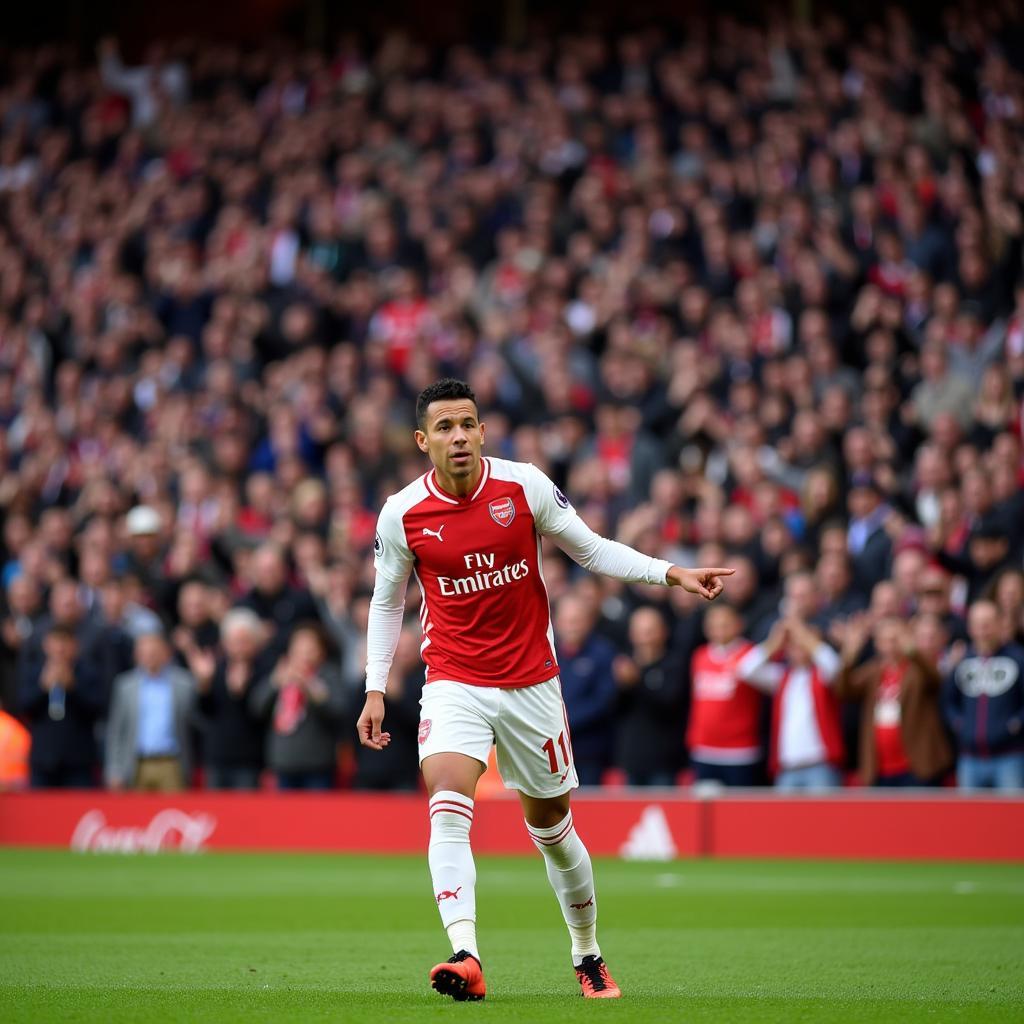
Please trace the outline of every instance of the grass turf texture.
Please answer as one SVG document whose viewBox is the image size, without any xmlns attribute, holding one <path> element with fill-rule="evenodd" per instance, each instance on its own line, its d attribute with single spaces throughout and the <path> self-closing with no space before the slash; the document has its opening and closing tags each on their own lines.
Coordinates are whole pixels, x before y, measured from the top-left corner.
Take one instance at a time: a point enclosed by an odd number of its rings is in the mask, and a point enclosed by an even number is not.
<svg viewBox="0 0 1024 1024">
<path fill-rule="evenodd" d="M 994 865 L 757 862 L 597 863 L 601 946 L 625 995 L 618 1003 L 582 1001 L 569 959 L 566 933 L 539 859 L 479 858 L 478 909 L 489 996 L 483 1004 L 455 1004 L 427 988 L 427 970 L 449 953 L 432 900 L 425 858 L 261 855 L 134 856 L 0 850 L 0 1021 L 83 1021 L 360 1021 L 564 1021 L 587 1020 L 720 1022 L 1015 1021 L 1024 1020 L 1024 869 Z"/>
</svg>

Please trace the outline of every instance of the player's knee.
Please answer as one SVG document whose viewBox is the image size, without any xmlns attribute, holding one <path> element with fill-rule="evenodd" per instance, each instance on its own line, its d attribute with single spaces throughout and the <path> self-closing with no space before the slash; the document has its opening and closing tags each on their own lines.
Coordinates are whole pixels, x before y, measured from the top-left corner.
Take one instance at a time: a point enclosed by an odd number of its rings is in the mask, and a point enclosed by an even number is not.
<svg viewBox="0 0 1024 1024">
<path fill-rule="evenodd" d="M 570 812 L 570 803 L 569 794 L 561 796 L 547 799 L 527 798 L 522 801 L 524 805 L 524 815 L 527 822 L 531 827 L 541 829 L 551 828 L 563 822 Z"/>
<path fill-rule="evenodd" d="M 474 797 L 475 786 L 468 785 L 467 780 L 459 776 L 451 777 L 442 774 L 430 780 L 427 786 L 430 800 L 434 798 L 439 793 L 449 792 L 458 794 L 472 801 Z"/>
<path fill-rule="evenodd" d="M 485 766 L 474 759 L 464 755 L 445 752 L 431 755 L 423 760 L 421 767 L 425 783 L 431 800 L 440 792 L 452 792 L 473 800 L 477 782 Z"/>
</svg>

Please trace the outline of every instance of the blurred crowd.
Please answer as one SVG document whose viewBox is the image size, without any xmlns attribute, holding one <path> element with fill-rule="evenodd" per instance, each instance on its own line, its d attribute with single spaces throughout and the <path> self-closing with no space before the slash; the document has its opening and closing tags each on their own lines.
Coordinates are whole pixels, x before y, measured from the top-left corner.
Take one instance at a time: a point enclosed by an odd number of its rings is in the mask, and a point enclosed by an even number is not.
<svg viewBox="0 0 1024 1024">
<path fill-rule="evenodd" d="M 414 395 L 443 374 L 468 379 L 480 400 L 490 454 L 536 463 L 559 483 L 594 530 L 682 564 L 733 565 L 726 600 L 708 610 L 683 593 L 588 577 L 551 548 L 546 567 L 574 747 L 584 783 L 670 784 L 689 778 L 732 784 L 1024 786 L 1024 441 L 1024 24 L 1018 3 L 950 7 L 923 26 L 896 10 L 857 27 L 827 13 L 818 22 L 716 20 L 623 33 L 584 29 L 509 46 L 432 48 L 398 31 L 372 43 L 352 34 L 326 54 L 279 43 L 255 50 L 202 42 L 155 46 L 130 60 L 111 39 L 87 56 L 60 44 L 6 53 L 0 72 L 0 586 L 0 776 L 27 750 L 32 786 L 414 788 L 420 670 L 416 609 L 411 607 L 388 690 L 387 719 L 394 741 L 383 755 L 356 747 L 375 516 L 386 497 L 425 469 L 412 440 Z"/>
</svg>

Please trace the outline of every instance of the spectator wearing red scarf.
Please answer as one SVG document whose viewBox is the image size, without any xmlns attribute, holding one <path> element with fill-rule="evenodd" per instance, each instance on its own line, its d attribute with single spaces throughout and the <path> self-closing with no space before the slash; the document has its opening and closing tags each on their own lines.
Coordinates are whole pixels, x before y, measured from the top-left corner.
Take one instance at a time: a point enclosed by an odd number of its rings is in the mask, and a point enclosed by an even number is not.
<svg viewBox="0 0 1024 1024">
<path fill-rule="evenodd" d="M 897 787 L 929 785 L 939 781 L 952 764 L 952 754 L 942 725 L 938 700 L 941 678 L 936 667 L 911 646 L 907 629 L 899 619 L 887 617 L 877 622 L 872 635 L 876 655 L 861 664 L 857 662 L 868 636 L 867 622 L 862 619 L 854 620 L 847 629 L 842 653 L 843 664 L 836 686 L 837 695 L 842 699 L 861 700 L 861 721 L 859 741 L 859 773 L 862 784 Z"/>
<path fill-rule="evenodd" d="M 323 790 L 333 788 L 336 761 L 335 752 L 338 726 L 344 707 L 344 698 L 339 676 L 327 662 L 327 641 L 318 625 L 300 625 L 292 632 L 286 652 L 271 675 L 257 684 L 249 697 L 249 708 L 258 717 L 271 720 L 267 740 L 267 763 L 276 772 L 279 788 Z"/>
<path fill-rule="evenodd" d="M 838 705 L 832 687 L 840 668 L 839 657 L 811 626 L 795 615 L 777 621 L 765 643 L 754 646 L 739 663 L 738 672 L 743 680 L 773 694 L 770 765 L 777 790 L 829 789 L 840 784 L 839 766 L 844 760 Z M 783 661 L 773 660 L 784 649 Z"/>
</svg>

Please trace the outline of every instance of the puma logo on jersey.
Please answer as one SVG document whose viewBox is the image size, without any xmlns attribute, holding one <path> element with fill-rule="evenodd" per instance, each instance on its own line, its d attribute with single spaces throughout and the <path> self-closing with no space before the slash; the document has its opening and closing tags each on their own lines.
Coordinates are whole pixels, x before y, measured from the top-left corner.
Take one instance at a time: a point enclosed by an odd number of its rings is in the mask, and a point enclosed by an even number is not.
<svg viewBox="0 0 1024 1024">
<path fill-rule="evenodd" d="M 446 524 L 442 523 L 436 532 L 425 527 L 422 530 L 423 535 L 435 537 L 439 542 L 443 542 L 442 532 Z"/>
</svg>

